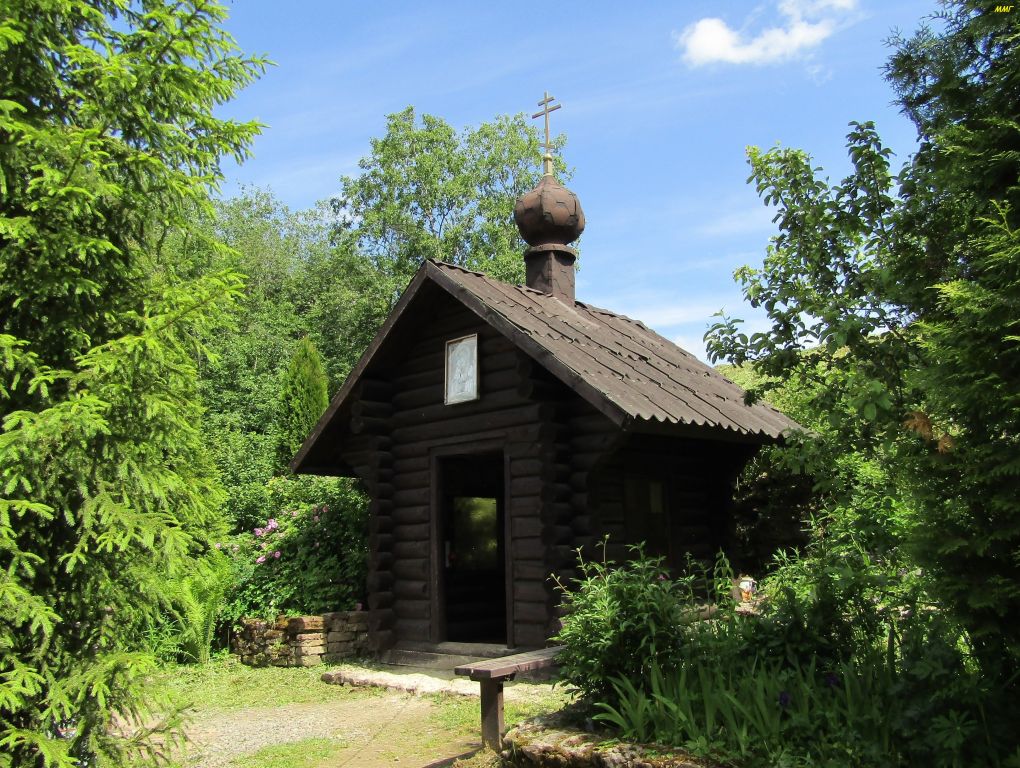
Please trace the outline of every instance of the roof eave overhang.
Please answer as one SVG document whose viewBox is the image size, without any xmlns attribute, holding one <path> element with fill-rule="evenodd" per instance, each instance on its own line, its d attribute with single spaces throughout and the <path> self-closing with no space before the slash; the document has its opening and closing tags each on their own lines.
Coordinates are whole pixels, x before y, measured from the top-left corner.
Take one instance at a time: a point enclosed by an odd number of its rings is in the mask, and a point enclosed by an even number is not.
<svg viewBox="0 0 1020 768">
<path fill-rule="evenodd" d="M 712 425 L 662 421 L 655 419 L 635 419 L 628 425 L 628 431 L 634 434 L 644 434 L 680 437 L 689 437 L 693 439 L 761 446 L 772 444 L 782 444 L 786 438 L 782 435 L 773 435 L 762 432 L 739 431 Z"/>
</svg>

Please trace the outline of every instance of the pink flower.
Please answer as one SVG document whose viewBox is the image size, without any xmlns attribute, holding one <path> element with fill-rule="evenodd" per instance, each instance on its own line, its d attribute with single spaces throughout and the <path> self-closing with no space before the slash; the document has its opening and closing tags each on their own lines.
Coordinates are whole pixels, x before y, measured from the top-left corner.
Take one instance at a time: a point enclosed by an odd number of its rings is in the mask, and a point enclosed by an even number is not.
<svg viewBox="0 0 1020 768">
<path fill-rule="evenodd" d="M 313 515 L 313 520 L 314 522 L 318 522 L 319 520 L 319 515 L 317 514 L 315 515 Z"/>
<path fill-rule="evenodd" d="M 275 559 L 279 559 L 281 555 L 281 551 L 278 550 L 274 551 L 273 556 Z"/>
<path fill-rule="evenodd" d="M 274 518 L 269 518 L 267 526 L 267 530 L 276 530 L 278 527 L 278 521 Z"/>
<path fill-rule="evenodd" d="M 254 531 L 256 537 L 260 537 L 264 535 L 265 531 L 263 528 L 255 528 Z"/>
<path fill-rule="evenodd" d="M 291 512 L 291 516 L 295 518 L 298 514 L 297 510 L 292 510 Z"/>
<path fill-rule="evenodd" d="M 221 550 L 222 548 L 222 543 L 218 542 L 214 544 L 214 546 L 217 550 Z"/>
<path fill-rule="evenodd" d="M 260 564 L 265 562 L 267 556 L 263 555 L 256 559 L 256 563 Z"/>
<path fill-rule="evenodd" d="M 328 512 L 329 509 L 327 505 L 323 505 L 322 508 L 322 512 Z"/>
</svg>

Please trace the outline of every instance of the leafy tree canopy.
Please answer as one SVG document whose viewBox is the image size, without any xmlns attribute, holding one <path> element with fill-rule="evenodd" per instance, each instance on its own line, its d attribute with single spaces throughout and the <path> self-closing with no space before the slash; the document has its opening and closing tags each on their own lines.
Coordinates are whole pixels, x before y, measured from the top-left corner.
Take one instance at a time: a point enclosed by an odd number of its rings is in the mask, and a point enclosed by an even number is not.
<svg viewBox="0 0 1020 768">
<path fill-rule="evenodd" d="M 248 189 L 237 198 L 216 202 L 209 213 L 192 217 L 203 239 L 177 239 L 166 248 L 169 261 L 189 264 L 193 274 L 206 274 L 229 268 L 245 276 L 244 299 L 235 312 L 206 340 L 215 354 L 215 361 L 203 366 L 201 380 L 203 402 L 218 423 L 224 419 L 233 426 L 251 432 L 271 432 L 279 390 L 279 376 L 286 365 L 294 345 L 309 330 L 300 310 L 306 294 L 302 284 L 303 265 L 326 247 L 324 225 L 311 214 L 291 211 L 266 190 Z M 207 247 L 207 243 L 224 242 L 230 250 Z"/>
<path fill-rule="evenodd" d="M 372 141 L 372 153 L 360 162 L 361 175 L 341 178 L 341 192 L 332 202 L 341 221 L 337 235 L 353 242 L 398 289 L 403 287 L 423 259 L 434 258 L 482 271 L 498 279 L 520 284 L 524 274 L 522 252 L 526 246 L 519 236 L 511 214 L 516 199 L 536 185 L 541 175 L 537 163 L 540 153 L 537 131 L 526 122 L 524 115 L 504 116 L 459 134 L 441 118 L 425 114 L 419 120 L 413 108 L 388 116 L 386 135 Z M 570 176 L 561 164 L 558 174 Z"/>
<path fill-rule="evenodd" d="M 904 107 L 917 125 L 922 146 L 897 176 L 890 169 L 888 152 L 871 123 L 854 124 L 847 140 L 853 172 L 837 185 L 819 178 L 806 153 L 791 149 L 749 150 L 752 177 L 766 202 L 776 206 L 779 230 L 760 269 L 743 268 L 736 273 L 750 305 L 764 308 L 772 323 L 766 332 L 746 336 L 735 319 L 724 318 L 706 334 L 711 355 L 749 363 L 766 379 L 759 392 L 790 380 L 816 389 L 818 412 L 827 414 L 847 450 L 882 455 L 914 512 L 909 544 L 944 605 L 965 627 L 986 670 L 1015 670 L 1020 662 L 1020 603 L 1014 586 L 1020 578 L 1020 331 L 1020 238 L 1015 227 L 1020 137 L 1020 54 L 1018 29 L 1007 14 L 995 14 L 986 3 L 946 2 L 935 33 L 927 26 L 911 38 L 897 38 L 888 73 Z"/>
</svg>

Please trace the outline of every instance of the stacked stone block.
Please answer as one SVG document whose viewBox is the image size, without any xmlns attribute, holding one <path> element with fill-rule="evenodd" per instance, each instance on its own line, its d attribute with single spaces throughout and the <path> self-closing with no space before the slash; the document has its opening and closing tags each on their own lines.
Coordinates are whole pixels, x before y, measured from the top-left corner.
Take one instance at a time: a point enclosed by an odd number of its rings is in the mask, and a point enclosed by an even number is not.
<svg viewBox="0 0 1020 768">
<path fill-rule="evenodd" d="M 234 652 L 240 656 L 242 663 L 252 666 L 270 665 L 283 667 L 314 666 L 323 663 L 331 663 L 367 652 L 369 648 L 367 613 L 362 611 L 329 612 L 320 616 L 279 617 L 275 622 L 258 619 L 243 619 L 241 630 L 234 638 Z"/>
</svg>

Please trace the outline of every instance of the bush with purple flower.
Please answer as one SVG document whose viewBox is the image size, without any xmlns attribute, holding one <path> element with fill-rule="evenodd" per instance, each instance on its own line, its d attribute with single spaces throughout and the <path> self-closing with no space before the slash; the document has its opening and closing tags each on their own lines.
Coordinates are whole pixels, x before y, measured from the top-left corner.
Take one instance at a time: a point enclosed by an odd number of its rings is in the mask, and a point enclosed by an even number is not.
<svg viewBox="0 0 1020 768">
<path fill-rule="evenodd" d="M 244 616 L 274 616 L 282 612 L 313 613 L 347 609 L 364 600 L 364 580 L 366 556 L 366 500 L 349 479 L 273 478 L 266 486 L 273 511 L 244 531 L 238 533 L 223 549 L 233 560 L 236 580 L 222 617 L 234 625 Z"/>
</svg>

